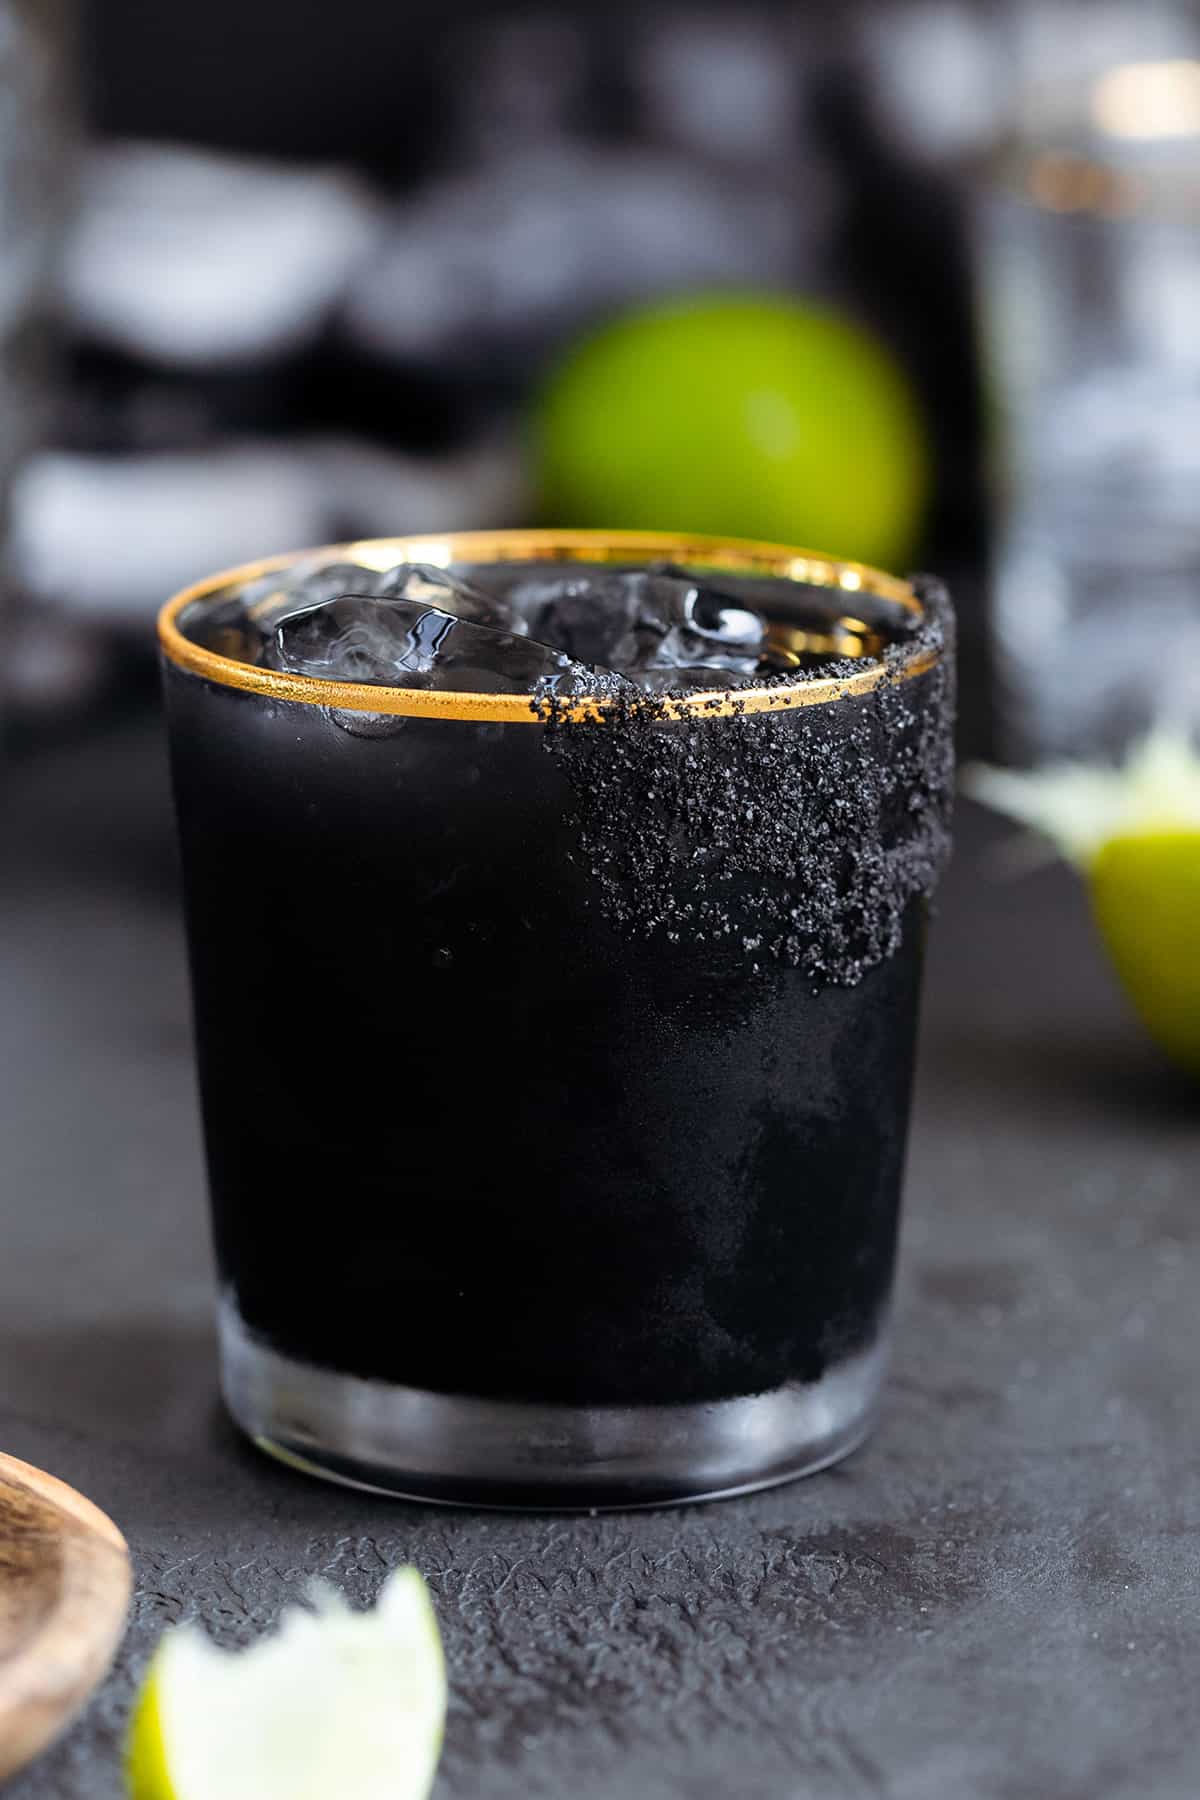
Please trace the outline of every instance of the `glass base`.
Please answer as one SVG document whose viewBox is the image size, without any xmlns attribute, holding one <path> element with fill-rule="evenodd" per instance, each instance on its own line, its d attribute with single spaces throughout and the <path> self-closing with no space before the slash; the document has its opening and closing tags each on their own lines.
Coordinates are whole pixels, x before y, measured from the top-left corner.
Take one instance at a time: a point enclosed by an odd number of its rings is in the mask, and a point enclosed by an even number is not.
<svg viewBox="0 0 1200 1800">
<path fill-rule="evenodd" d="M 219 1313 L 223 1391 L 234 1420 L 259 1447 L 292 1467 L 345 1485 L 409 1499 L 452 1505 L 533 1510 L 602 1510 L 654 1506 L 739 1495 L 815 1472 L 848 1455 L 870 1431 L 886 1364 L 886 1329 L 870 1349 L 848 1358 L 816 1382 L 707 1404 L 584 1407 L 520 1402 L 444 1394 L 338 1373 L 281 1355 L 250 1335 L 228 1299 Z"/>
</svg>

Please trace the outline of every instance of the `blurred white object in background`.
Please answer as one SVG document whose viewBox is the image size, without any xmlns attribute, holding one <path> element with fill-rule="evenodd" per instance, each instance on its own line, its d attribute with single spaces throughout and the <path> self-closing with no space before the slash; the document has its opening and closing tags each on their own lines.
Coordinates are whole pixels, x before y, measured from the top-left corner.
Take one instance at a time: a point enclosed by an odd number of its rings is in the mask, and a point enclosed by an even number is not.
<svg viewBox="0 0 1200 1800">
<path fill-rule="evenodd" d="M 48 451 L 31 460 L 19 477 L 13 499 L 11 554 L 15 572 L 25 593 L 81 613 L 149 628 L 155 602 L 207 570 L 312 541 L 320 519 L 307 471 L 284 447 L 219 444 L 202 452 L 110 457 Z"/>
<path fill-rule="evenodd" d="M 1072 66 L 1091 65 L 1087 78 L 1065 87 L 1046 78 L 1024 95 L 1022 131 L 995 161 L 979 206 L 981 301 L 998 451 L 993 633 L 1005 748 L 1019 760 L 1117 749 L 1159 716 L 1184 723 L 1200 719 L 1200 55 L 1112 63 L 1097 57 L 1119 43 L 1144 42 L 1127 10 L 1097 7 L 1092 40 L 1075 43 Z M 1200 19 L 1176 20 L 1175 49 L 1200 51 Z M 1143 24 L 1163 23 L 1164 9 L 1148 8 Z M 1078 6 L 1047 10 L 1083 22 Z"/>
<path fill-rule="evenodd" d="M 793 158 L 800 157 L 803 126 L 802 70 L 787 30 L 786 15 L 756 6 L 735 9 L 679 9 L 639 22 L 643 40 L 634 43 L 633 74 L 644 107 L 647 132 L 690 152 L 728 163 L 777 163 L 784 147 Z"/>
<path fill-rule="evenodd" d="M 1036 134 L 1056 112 L 1060 122 L 1074 110 L 1086 109 L 1091 85 L 1122 65 L 1185 57 L 1194 50 L 1199 22 L 1194 0 L 1012 0 L 1008 5 L 1000 4 L 997 14 L 1009 32 L 1016 118 L 1026 131 Z"/>
<path fill-rule="evenodd" d="M 365 182 L 336 168 L 289 166 L 158 143 L 119 143 L 90 149 L 55 305 L 72 342 L 119 352 L 127 361 L 120 381 L 93 403 L 117 453 L 79 446 L 44 449 L 29 457 L 12 485 L 8 565 L 23 606 L 13 625 L 15 709 L 22 716 L 103 680 L 105 632 L 150 645 L 153 615 L 165 596 L 211 569 L 333 538 L 505 522 L 522 503 L 520 457 L 511 441 L 489 438 L 447 455 L 404 454 L 372 440 L 302 431 L 282 438 L 239 434 L 222 421 L 212 382 L 231 372 L 262 376 L 287 412 L 287 360 L 316 342 L 378 238 L 388 211 Z M 0 325 L 7 278 L 0 266 Z"/>
<path fill-rule="evenodd" d="M 530 505 L 522 447 L 514 436 L 498 431 L 451 454 L 416 456 L 357 438 L 336 436 L 306 439 L 302 451 L 311 479 L 327 510 L 326 537 L 375 536 L 502 525 L 526 515 Z"/>
<path fill-rule="evenodd" d="M 341 169 L 295 167 L 159 143 L 93 146 L 86 161 L 76 218 L 64 258 L 60 302 L 68 325 L 84 335 L 142 358 L 170 365 L 229 366 L 287 353 L 315 335 L 373 242 L 380 208 L 362 183 Z"/>
<path fill-rule="evenodd" d="M 885 135 L 910 155 L 931 163 L 950 163 L 977 152 L 994 140 L 1008 119 L 1013 104 L 1015 75 L 1012 40 L 1003 15 L 993 8 L 963 4 L 961 0 L 912 0 L 911 4 L 877 3 L 863 7 L 855 15 L 857 43 L 875 118 Z"/>
<path fill-rule="evenodd" d="M 11 557 L 22 590 L 33 599 L 99 623 L 148 635 L 155 610 L 170 593 L 207 573 L 251 559 L 344 537 L 391 534 L 506 522 L 520 502 L 520 460 L 514 445 L 499 440 L 453 456 L 417 458 L 359 441 L 336 438 L 301 438 L 278 443 L 221 440 L 201 451 L 110 457 L 47 451 L 28 462 L 14 490 Z"/>
<path fill-rule="evenodd" d="M 463 356 L 484 363 L 490 356 L 554 342 L 589 316 L 666 291 L 721 282 L 788 283 L 814 259 L 805 252 L 822 239 L 829 220 L 829 198 L 818 172 L 805 177 L 803 201 L 792 184 L 746 183 L 688 159 L 645 149 L 602 148 L 551 142 L 428 184 L 415 199 L 396 205 L 386 241 L 345 298 L 344 322 L 352 340 L 385 357 L 415 361 Z"/>
</svg>

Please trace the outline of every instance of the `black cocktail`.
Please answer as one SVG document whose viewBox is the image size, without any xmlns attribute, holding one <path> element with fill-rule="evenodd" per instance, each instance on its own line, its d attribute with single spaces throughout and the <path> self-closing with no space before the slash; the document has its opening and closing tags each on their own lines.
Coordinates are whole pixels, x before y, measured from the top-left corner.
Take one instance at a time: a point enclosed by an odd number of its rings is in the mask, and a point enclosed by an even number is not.
<svg viewBox="0 0 1200 1800">
<path fill-rule="evenodd" d="M 945 854 L 950 781 L 948 611 L 940 590 L 795 552 L 706 541 L 515 533 L 357 544 L 221 577 L 175 600 L 163 614 L 164 665 L 190 933 L 197 1037 L 220 1278 L 225 1392 L 237 1420 L 264 1445 L 321 1472 L 411 1495 L 513 1504 L 628 1504 L 739 1490 L 822 1466 L 862 1438 L 879 1389 L 896 1236 L 926 903 Z"/>
</svg>

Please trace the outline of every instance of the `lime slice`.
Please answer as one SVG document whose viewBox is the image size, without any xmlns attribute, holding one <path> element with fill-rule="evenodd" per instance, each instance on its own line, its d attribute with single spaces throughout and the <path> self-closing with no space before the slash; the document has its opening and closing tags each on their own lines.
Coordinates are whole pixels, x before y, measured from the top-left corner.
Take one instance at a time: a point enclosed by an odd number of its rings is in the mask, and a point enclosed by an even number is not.
<svg viewBox="0 0 1200 1800">
<path fill-rule="evenodd" d="M 1175 1062 L 1200 1077 L 1200 830 L 1118 837 L 1104 845 L 1090 865 L 1089 878 L 1093 912 L 1106 947 L 1129 998 L 1156 1042 Z"/>
<path fill-rule="evenodd" d="M 1123 987 L 1150 1034 L 1169 1057 L 1200 1075 L 1200 757 L 1187 734 L 1159 728 L 1133 747 L 1121 768 L 1064 762 L 1033 773 L 984 768 L 965 771 L 963 786 L 973 796 L 1033 828 L 1079 869 L 1087 883 L 1096 924 Z"/>
<path fill-rule="evenodd" d="M 862 327 L 826 309 L 775 295 L 708 294 L 670 300 L 623 315 L 569 352 L 551 372 L 534 404 L 532 432 L 543 515 L 548 523 L 731 534 L 796 543 L 890 567 L 904 567 L 915 545 L 929 486 L 931 452 L 908 379 L 888 351 Z"/>
<path fill-rule="evenodd" d="M 440 1752 L 447 1684 L 436 1618 L 424 1583 L 416 1570 L 406 1567 L 388 1577 L 373 1612 L 355 1612 L 330 1589 L 314 1586 L 313 1610 L 288 1609 L 274 1635 L 240 1654 L 220 1651 L 196 1625 L 168 1631 L 155 1653 L 131 1724 L 126 1773 L 132 1800 L 424 1800 L 432 1783 Z"/>
</svg>

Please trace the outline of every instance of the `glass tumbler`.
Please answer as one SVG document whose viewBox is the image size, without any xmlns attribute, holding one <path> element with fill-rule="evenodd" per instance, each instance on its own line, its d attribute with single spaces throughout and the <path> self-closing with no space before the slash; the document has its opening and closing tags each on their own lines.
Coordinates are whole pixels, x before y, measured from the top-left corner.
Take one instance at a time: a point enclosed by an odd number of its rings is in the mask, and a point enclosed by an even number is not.
<svg viewBox="0 0 1200 1800">
<path fill-rule="evenodd" d="M 996 520 L 992 637 L 1003 748 L 1018 761 L 1111 755 L 1159 721 L 1190 730 L 1200 721 L 1200 337 L 1200 32 L 1192 20 L 1193 57 L 1103 65 L 1090 78 L 1029 106 L 1022 126 L 997 152 L 980 187 L 976 214 L 983 343 L 993 419 Z"/>
<path fill-rule="evenodd" d="M 451 1503 L 584 1508 L 652 1504 L 741 1492 L 821 1468 L 858 1445 L 872 1420 L 883 1375 L 927 905 L 947 844 L 952 696 L 949 604 L 934 581 L 906 582 L 808 551 L 703 538 L 531 531 L 361 542 L 320 553 L 376 572 L 407 559 L 485 574 L 510 563 L 636 567 L 663 559 L 773 597 L 772 628 L 793 650 L 797 673 L 764 686 L 615 701 L 421 689 L 319 679 L 242 661 L 219 621 L 241 587 L 294 561 L 283 557 L 201 582 L 165 606 L 160 633 L 189 937 L 197 1048 L 219 1275 L 222 1379 L 231 1414 L 256 1443 L 293 1465 L 362 1487 Z"/>
</svg>

